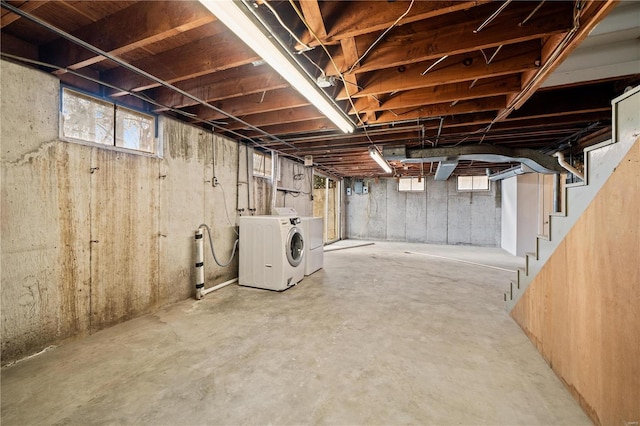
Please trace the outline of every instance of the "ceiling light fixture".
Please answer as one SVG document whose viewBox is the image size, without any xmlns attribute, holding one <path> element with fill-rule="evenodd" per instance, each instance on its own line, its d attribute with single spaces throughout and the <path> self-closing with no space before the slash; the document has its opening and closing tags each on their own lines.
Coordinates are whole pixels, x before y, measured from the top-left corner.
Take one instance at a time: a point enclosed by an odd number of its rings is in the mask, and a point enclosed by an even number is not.
<svg viewBox="0 0 640 426">
<path fill-rule="evenodd" d="M 345 113 L 329 100 L 326 94 L 317 87 L 314 81 L 309 75 L 297 62 L 292 55 L 277 39 L 248 7 L 242 1 L 226 0 L 200 0 L 200 2 L 257 54 L 285 79 L 312 104 L 345 133 L 352 133 L 355 127 Z"/>
<path fill-rule="evenodd" d="M 369 154 L 371 158 L 375 160 L 378 165 L 384 170 L 386 174 L 390 174 L 392 173 L 392 169 L 390 165 L 383 157 L 379 151 L 375 146 L 371 146 L 370 148 L 369 146 Z"/>
</svg>

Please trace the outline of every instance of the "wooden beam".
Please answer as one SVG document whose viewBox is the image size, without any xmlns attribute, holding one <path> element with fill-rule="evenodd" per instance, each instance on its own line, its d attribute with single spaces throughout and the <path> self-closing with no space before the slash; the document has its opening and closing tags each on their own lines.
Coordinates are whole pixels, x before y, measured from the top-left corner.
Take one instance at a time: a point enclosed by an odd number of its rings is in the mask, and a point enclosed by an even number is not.
<svg viewBox="0 0 640 426">
<path fill-rule="evenodd" d="M 519 133 L 544 131 L 548 129 L 552 132 L 574 132 L 590 123 L 606 119 L 608 114 L 601 112 L 595 113 L 577 114 L 543 118 L 527 118 L 510 120 L 494 124 L 491 130 L 492 134 L 501 134 L 507 137 L 517 137 Z M 479 131 L 483 130 L 494 118 L 496 114 L 484 113 L 451 116 L 446 118 L 441 136 L 462 138 L 475 133 L 478 139 L 483 135 Z M 351 135 L 335 135 L 331 137 L 320 135 L 311 138 L 306 137 L 296 142 L 296 146 L 302 149 L 312 149 L 321 150 L 355 146 L 361 144 L 366 145 L 370 143 L 363 133 Z M 369 130 L 369 135 L 376 144 L 381 143 L 420 144 L 419 127 L 405 125 L 386 129 L 384 133 L 380 133 L 375 130 Z M 427 139 L 431 139 L 436 133 L 439 123 L 438 119 L 420 123 L 428 130 Z M 473 142 L 473 136 L 469 139 Z"/>
<path fill-rule="evenodd" d="M 281 89 L 234 98 L 224 100 L 214 103 L 215 106 L 236 117 L 273 111 L 300 107 L 308 105 L 308 101 L 294 89 L 289 88 Z M 226 116 L 203 106 L 195 106 L 185 109 L 190 113 L 194 114 L 201 119 L 210 120 L 218 120 L 227 118 Z"/>
<path fill-rule="evenodd" d="M 169 83 L 173 83 L 215 72 L 245 65 L 260 59 L 253 51 L 229 32 L 223 32 L 217 36 L 204 38 L 153 56 L 146 57 L 131 64 L 144 70 L 153 70 L 155 76 Z M 103 80 L 109 83 L 128 90 L 137 91 L 158 87 L 160 85 L 123 68 L 114 68 L 103 73 Z M 121 96 L 127 93 L 118 91 L 110 96 Z"/>
<path fill-rule="evenodd" d="M 326 38 L 321 40 L 325 43 L 331 43 L 338 42 L 342 39 L 384 30 L 391 26 L 399 17 L 405 13 L 410 3 L 401 1 L 383 3 L 375 1 L 322 2 L 322 12 L 324 16 L 333 16 L 340 13 L 341 19 L 335 20 L 330 27 Z M 450 13 L 455 11 L 464 10 L 486 2 L 487 0 L 477 1 L 416 1 L 408 13 L 397 25 L 401 25 Z M 301 40 L 308 44 L 317 45 L 317 41 L 306 31 Z"/>
<path fill-rule="evenodd" d="M 411 137 L 417 137 L 421 126 L 423 126 L 427 129 L 437 129 L 439 125 L 439 120 L 423 120 L 419 125 L 415 124 L 406 124 L 382 127 L 381 128 L 371 127 L 368 131 L 368 135 L 376 142 L 383 138 L 387 138 L 393 140 Z M 344 146 L 349 146 L 360 143 L 366 144 L 370 144 L 367 135 L 357 130 L 355 134 L 346 134 L 338 133 L 334 134 L 329 137 L 325 134 L 306 136 L 298 141 L 297 145 L 302 146 L 307 145 L 315 147 Z M 467 126 L 475 124 L 488 124 L 496 115 L 492 113 L 476 113 L 474 114 L 462 114 L 451 117 L 447 117 L 446 124 L 446 128 L 461 126 Z"/>
<path fill-rule="evenodd" d="M 523 80 L 523 91 L 508 102 L 508 107 L 498 115 L 498 119 L 504 119 L 512 110 L 520 108 L 537 90 L 544 81 L 571 53 L 589 34 L 595 27 L 617 4 L 619 0 L 605 0 L 603 1 L 597 1 L 587 2 L 585 8 L 581 13 L 579 26 L 563 48 L 556 55 L 551 52 L 556 49 L 559 42 L 557 39 L 550 39 L 547 44 L 543 49 L 543 60 L 546 59 L 545 64 L 538 72 L 527 76 L 527 80 Z"/>
<path fill-rule="evenodd" d="M 309 120 L 298 122 L 282 123 L 269 126 L 260 126 L 261 129 L 273 135 L 279 136 L 284 135 L 298 134 L 310 132 L 329 131 L 333 131 L 337 130 L 336 125 L 331 121 L 323 117 L 318 119 Z M 252 130 L 251 131 L 243 132 L 242 133 L 249 137 L 261 136 L 261 134 Z"/>
<path fill-rule="evenodd" d="M 610 100 L 616 96 L 614 88 L 615 82 L 607 82 L 603 83 L 571 87 L 566 89 L 548 90 L 538 92 L 531 97 L 524 106 L 510 115 L 511 118 L 534 117 L 552 116 L 600 111 L 610 111 L 611 107 Z"/>
<path fill-rule="evenodd" d="M 215 18 L 208 10 L 196 2 L 174 1 L 142 1 L 108 16 L 73 33 L 73 35 L 90 44 L 117 56 L 179 34 L 197 27 L 214 22 Z M 64 67 L 75 69 L 86 67 L 104 60 L 104 57 L 96 55 L 73 42 L 60 38 L 44 46 L 41 50 L 42 60 Z M 222 32 L 226 28 L 220 23 L 216 23 L 212 35 Z"/>
<path fill-rule="evenodd" d="M 179 88 L 204 100 L 210 102 L 284 88 L 289 86 L 288 82 L 268 66 L 253 67 L 252 65 L 246 65 L 239 68 L 224 70 L 174 84 Z M 161 87 L 150 90 L 149 96 L 164 105 L 179 108 L 196 105 L 193 100 L 171 90 Z M 165 110 L 162 108 L 157 111 Z"/>
<path fill-rule="evenodd" d="M 352 36 L 351 38 L 346 38 L 341 41 L 341 47 L 343 55 L 350 64 L 355 64 L 359 57 L 359 53 L 355 44 L 355 40 Z M 342 90 L 347 97 L 347 92 L 351 96 L 357 93 L 360 89 L 358 82 L 357 75 L 353 72 L 343 72 L 344 86 L 346 87 Z"/>
<path fill-rule="evenodd" d="M 366 97 L 367 103 L 365 114 L 365 122 L 374 122 L 377 118 L 377 111 L 379 111 L 380 103 L 379 99 L 371 95 Z M 349 113 L 352 114 L 361 113 L 356 106 L 356 111 L 351 112 Z"/>
<path fill-rule="evenodd" d="M 323 17 L 317 0 L 301 0 L 300 5 L 304 16 L 307 23 L 316 36 L 322 40 L 326 38 L 327 35 Z M 316 37 L 311 36 L 314 41 Z"/>
<path fill-rule="evenodd" d="M 28 13 L 32 13 L 40 7 L 47 3 L 47 1 L 23 1 L 18 5 L 14 5 L 23 11 Z M 6 10 L 2 8 L 2 14 L 0 20 L 0 28 L 3 28 L 8 25 L 20 19 L 20 16 Z"/>
<path fill-rule="evenodd" d="M 488 27 L 477 33 L 472 32 L 495 10 L 495 5 L 491 4 L 476 8 L 472 12 L 459 12 L 438 18 L 437 22 L 423 22 L 404 26 L 394 31 L 393 37 L 389 36 L 374 49 L 355 72 L 359 73 L 401 66 L 420 61 L 439 59 L 446 55 L 452 56 L 480 50 L 496 48 L 501 45 L 508 45 L 541 38 L 550 34 L 565 32 L 572 26 L 571 4 L 566 2 L 547 2 L 527 25 L 517 26 L 522 16 L 530 11 L 530 4 L 516 2 L 508 8 Z M 378 37 L 374 34 L 356 38 L 357 51 L 365 51 Z M 334 54 L 334 61 L 342 70 L 346 70 L 352 65 L 337 50 Z M 334 66 L 330 64 L 325 67 L 325 72 L 329 75 L 336 75 Z"/>
<path fill-rule="evenodd" d="M 605 112 L 600 111 L 591 113 L 573 114 L 568 113 L 561 115 L 549 117 L 530 117 L 514 119 L 510 118 L 504 121 L 495 123 L 492 127 L 490 133 L 503 135 L 509 138 L 518 138 L 519 136 L 528 132 L 548 130 L 555 133 L 570 132 L 574 132 L 573 128 L 584 128 L 590 123 L 606 119 L 610 116 Z M 479 119 L 476 123 L 468 124 L 462 123 L 456 126 L 453 122 L 457 117 L 447 118 L 445 125 L 441 133 L 442 136 L 454 136 L 458 135 L 461 139 L 467 136 L 472 136 L 469 141 L 474 142 L 474 133 L 479 140 L 482 134 L 478 132 L 486 127 L 492 120 L 483 121 Z"/>
<path fill-rule="evenodd" d="M 474 99 L 460 102 L 453 106 L 449 102 L 441 104 L 429 105 L 412 110 L 404 111 L 400 113 L 394 113 L 390 111 L 386 111 L 380 114 L 377 120 L 369 123 L 370 124 L 390 123 L 402 120 L 423 118 L 437 116 L 443 116 L 484 111 L 500 110 L 506 103 L 506 96 L 494 96 L 496 97 Z"/>
<path fill-rule="evenodd" d="M 509 75 L 511 76 L 484 79 L 478 81 L 471 87 L 468 81 L 402 92 L 381 103 L 371 103 L 367 98 L 358 98 L 356 101 L 356 109 L 360 112 L 366 112 L 418 107 L 419 106 L 467 100 L 477 98 L 504 95 L 520 91 L 520 79 L 519 75 Z M 355 113 L 350 110 L 350 114 Z"/>
<path fill-rule="evenodd" d="M 344 87 L 343 91 L 349 100 L 352 109 L 355 104 L 354 103 L 353 95 L 359 92 L 360 88 L 356 73 L 347 71 L 342 74 Z M 355 63 L 358 61 L 360 52 L 358 52 L 353 36 L 342 40 L 340 42 L 343 54 L 347 61 L 356 67 L 359 66 Z M 359 113 L 356 120 L 361 123 L 362 118 L 361 118 Z M 356 115 L 356 112 L 351 113 Z"/>
<path fill-rule="evenodd" d="M 78 1 L 61 0 L 57 3 L 61 4 L 63 9 L 68 9 L 65 11 L 61 11 L 62 15 L 66 15 L 70 12 L 72 13 L 78 27 L 91 24 L 97 21 L 104 15 L 104 9 L 97 10 L 93 8 L 93 4 Z M 117 9 L 112 11 L 112 12 L 116 12 Z M 82 20 L 78 18 L 82 16 Z"/>
<path fill-rule="evenodd" d="M 502 143 L 509 144 L 508 140 L 519 140 L 518 135 L 526 135 L 528 143 L 536 139 L 530 135 L 548 131 L 556 140 L 561 138 L 552 135 L 572 133 L 590 123 L 610 118 L 610 112 L 597 112 L 582 114 L 571 114 L 553 117 L 509 119 L 503 122 L 495 123 L 489 134 L 498 135 L 507 141 Z M 334 134 L 329 137 L 323 133 L 316 136 L 290 140 L 304 154 L 318 155 L 323 152 L 339 153 L 360 146 L 367 147 L 370 143 L 365 134 L 361 132 L 353 134 Z M 466 136 L 470 136 L 466 142 L 473 143 L 478 141 L 482 135 L 481 131 L 495 118 L 495 113 L 482 113 L 464 114 L 446 118 L 441 136 L 447 138 L 462 139 Z M 405 144 L 417 146 L 420 144 L 419 126 L 406 124 L 382 129 L 370 128 L 369 133 L 375 144 Z M 419 123 L 427 129 L 427 139 L 432 139 L 436 133 L 439 125 L 439 120 L 430 120 Z"/>
<path fill-rule="evenodd" d="M 486 65 L 484 57 L 479 53 L 456 56 L 451 58 L 429 72 L 425 76 L 421 75 L 432 63 L 432 61 L 424 62 L 403 66 L 397 69 L 382 70 L 373 73 L 360 80 L 364 88 L 353 96 L 358 97 L 416 89 L 492 77 L 503 76 L 537 68 L 539 63 L 540 51 L 539 41 L 531 41 L 526 43 L 504 47 L 499 59 L 494 60 L 490 65 Z M 340 93 L 336 99 L 344 99 L 344 93 Z"/>
<path fill-rule="evenodd" d="M 259 114 L 244 116 L 243 120 L 257 127 L 269 126 L 300 122 L 304 122 L 319 119 L 323 119 L 326 117 L 316 108 L 310 105 L 297 108 L 292 108 L 283 110 L 271 111 Z M 247 127 L 237 122 L 235 123 L 231 123 L 224 127 L 229 130 L 236 130 L 245 128 Z"/>
<path fill-rule="evenodd" d="M 544 64 L 548 62 L 553 51 L 557 47 L 561 44 L 563 39 L 567 36 L 567 33 L 558 33 L 546 38 L 546 40 L 542 43 L 541 56 L 541 64 Z M 522 73 L 522 89 L 524 89 L 529 82 L 533 81 L 533 80 L 539 71 L 539 69 L 529 70 Z M 513 93 L 507 97 L 507 105 L 517 102 L 518 96 L 522 96 L 518 93 Z"/>
<path fill-rule="evenodd" d="M 37 46 L 3 31 L 4 32 L 0 32 L 0 46 L 3 53 L 10 54 L 34 60 L 39 60 L 39 51 Z"/>
</svg>

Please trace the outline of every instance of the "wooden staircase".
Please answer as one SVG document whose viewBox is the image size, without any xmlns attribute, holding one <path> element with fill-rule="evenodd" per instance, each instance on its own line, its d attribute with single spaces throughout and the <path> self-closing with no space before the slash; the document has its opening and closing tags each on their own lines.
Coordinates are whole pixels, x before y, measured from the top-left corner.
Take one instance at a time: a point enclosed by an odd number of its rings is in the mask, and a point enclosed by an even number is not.
<svg viewBox="0 0 640 426">
<path fill-rule="evenodd" d="M 613 100 L 613 139 L 584 149 L 584 171 L 585 181 L 578 183 L 566 185 L 562 194 L 563 200 L 563 212 L 549 214 L 548 220 L 549 226 L 548 235 L 537 235 L 534 252 L 525 253 L 525 267 L 518 269 L 515 279 L 510 281 L 508 290 L 504 294 L 506 309 L 510 312 L 530 284 L 582 214 L 634 144 L 636 139 L 640 134 L 640 86 Z M 635 108 L 626 107 L 622 112 L 618 112 L 618 103 L 625 101 L 637 104 Z M 621 128 L 627 129 L 621 132 Z"/>
</svg>

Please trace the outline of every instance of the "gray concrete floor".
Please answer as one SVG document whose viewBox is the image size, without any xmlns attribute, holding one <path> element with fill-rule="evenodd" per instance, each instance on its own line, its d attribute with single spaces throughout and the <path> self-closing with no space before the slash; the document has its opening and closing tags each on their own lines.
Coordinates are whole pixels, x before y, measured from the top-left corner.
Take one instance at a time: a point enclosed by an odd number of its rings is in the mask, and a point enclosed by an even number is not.
<svg viewBox="0 0 640 426">
<path fill-rule="evenodd" d="M 2 370 L 1 424 L 109 424 L 188 425 L 211 424 L 540 424 L 590 424 L 589 420 L 503 308 L 502 293 L 514 273 L 430 256 L 446 256 L 513 270 L 523 262 L 498 249 L 379 242 L 374 245 L 325 253 L 325 268 L 283 294 L 233 285 L 210 294 L 202 301 L 189 300 L 66 344 Z"/>
</svg>

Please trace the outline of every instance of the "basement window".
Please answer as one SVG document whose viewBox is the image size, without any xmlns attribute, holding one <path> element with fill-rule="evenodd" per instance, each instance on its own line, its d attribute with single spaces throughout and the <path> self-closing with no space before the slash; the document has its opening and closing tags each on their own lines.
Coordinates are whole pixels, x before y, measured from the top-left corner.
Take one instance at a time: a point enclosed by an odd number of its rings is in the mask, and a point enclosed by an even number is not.
<svg viewBox="0 0 640 426">
<path fill-rule="evenodd" d="M 398 184 L 398 191 L 403 192 L 419 192 L 425 190 L 425 179 L 416 177 L 409 177 L 407 178 L 400 178 Z"/>
<path fill-rule="evenodd" d="M 155 137 L 156 129 L 156 120 L 155 116 L 117 105 L 111 102 L 69 89 L 65 87 L 62 91 L 61 118 L 61 139 L 77 142 L 95 144 L 117 148 L 123 148 L 128 151 L 156 154 L 157 141 Z"/>
<path fill-rule="evenodd" d="M 254 151 L 253 156 L 253 175 L 257 177 L 271 178 L 272 174 L 272 158 L 269 154 L 257 151 Z"/>
<path fill-rule="evenodd" d="M 457 176 L 457 191 L 489 191 L 489 181 L 488 176 Z"/>
</svg>

